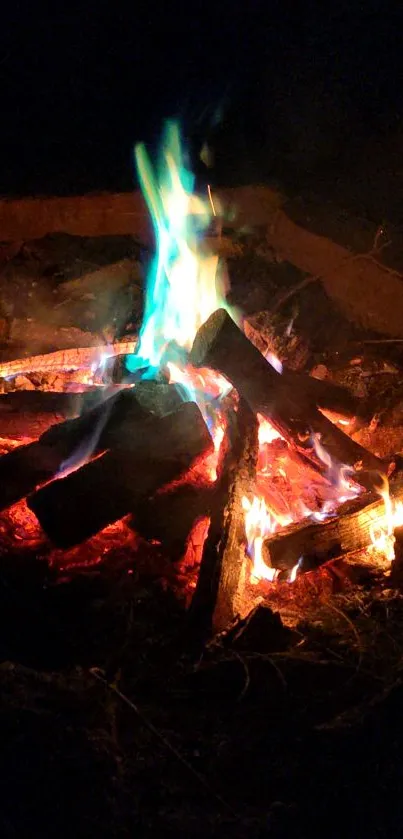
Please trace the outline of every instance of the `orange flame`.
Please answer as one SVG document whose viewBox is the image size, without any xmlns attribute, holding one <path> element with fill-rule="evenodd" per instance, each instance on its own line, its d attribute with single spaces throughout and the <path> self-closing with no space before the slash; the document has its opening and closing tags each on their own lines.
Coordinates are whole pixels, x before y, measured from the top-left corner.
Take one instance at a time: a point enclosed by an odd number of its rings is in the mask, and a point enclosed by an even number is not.
<svg viewBox="0 0 403 839">
<path fill-rule="evenodd" d="M 291 522 L 291 517 L 274 515 L 273 511 L 269 511 L 264 500 L 255 495 L 251 503 L 245 495 L 242 500 L 242 505 L 245 512 L 245 530 L 247 541 L 247 551 L 253 563 L 253 568 L 251 574 L 251 582 L 255 584 L 260 580 L 267 580 L 272 582 L 278 577 L 278 570 L 267 566 L 263 558 L 263 542 L 265 537 L 270 533 L 274 533 L 278 527 L 285 526 Z"/>
<path fill-rule="evenodd" d="M 377 491 L 383 500 L 385 509 L 383 520 L 370 524 L 371 549 L 383 554 L 388 561 L 392 562 L 395 558 L 395 542 L 394 529 L 403 525 L 403 502 L 399 501 L 394 501 L 390 496 L 388 480 L 386 476 L 381 476 L 382 482 L 381 487 L 377 487 Z"/>
</svg>

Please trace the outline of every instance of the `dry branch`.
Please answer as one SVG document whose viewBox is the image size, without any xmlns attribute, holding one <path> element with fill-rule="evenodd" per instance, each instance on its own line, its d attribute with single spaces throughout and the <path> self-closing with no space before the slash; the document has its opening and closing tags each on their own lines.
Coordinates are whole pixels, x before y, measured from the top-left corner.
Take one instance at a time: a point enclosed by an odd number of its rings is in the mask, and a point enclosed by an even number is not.
<svg viewBox="0 0 403 839">
<path fill-rule="evenodd" d="M 371 543 L 371 529 L 385 526 L 385 506 L 383 500 L 372 493 L 365 494 L 340 506 L 337 511 L 337 516 L 319 523 L 311 521 L 290 525 L 277 534 L 265 540 L 263 548 L 263 555 L 267 564 L 272 567 L 290 571 L 301 560 L 300 567 L 302 571 L 307 571 L 319 566 L 346 553 L 366 549 Z M 403 476 L 398 476 L 390 482 L 391 497 L 396 500 L 403 500 Z"/>
</svg>

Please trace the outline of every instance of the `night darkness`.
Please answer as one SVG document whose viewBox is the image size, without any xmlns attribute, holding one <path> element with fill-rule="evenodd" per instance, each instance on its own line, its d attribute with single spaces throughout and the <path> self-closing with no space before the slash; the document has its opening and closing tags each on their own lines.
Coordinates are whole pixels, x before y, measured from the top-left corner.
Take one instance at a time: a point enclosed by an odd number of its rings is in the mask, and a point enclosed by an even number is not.
<svg viewBox="0 0 403 839">
<path fill-rule="evenodd" d="M 325 11 L 320 3 L 260 2 L 119 3 L 75 1 L 64 4 L 39 2 L 10 4 L 3 10 L 0 40 L 0 66 L 2 117 L 1 135 L 2 155 L 0 190 L 3 194 L 74 193 L 97 189 L 129 190 L 133 184 L 132 145 L 140 138 L 157 144 L 164 117 L 179 116 L 197 162 L 198 147 L 206 137 L 213 143 L 216 154 L 215 180 L 232 183 L 303 177 L 304 173 L 330 172 L 353 164 L 370 138 L 383 139 L 400 132 L 402 108 L 401 4 L 338 2 Z"/>
</svg>

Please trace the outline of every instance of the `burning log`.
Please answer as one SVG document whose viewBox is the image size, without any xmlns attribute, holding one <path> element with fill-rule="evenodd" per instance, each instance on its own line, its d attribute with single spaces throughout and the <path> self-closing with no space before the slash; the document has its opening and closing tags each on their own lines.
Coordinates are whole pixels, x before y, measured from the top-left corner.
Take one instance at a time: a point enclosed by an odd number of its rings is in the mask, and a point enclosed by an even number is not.
<svg viewBox="0 0 403 839">
<path fill-rule="evenodd" d="M 90 370 L 92 366 L 100 363 L 105 356 L 110 357 L 135 353 L 137 344 L 135 340 L 107 345 L 58 350 L 54 352 L 7 361 L 0 364 L 0 378 L 5 378 L 13 376 L 35 372 L 43 372 L 70 371 L 86 369 Z"/>
<path fill-rule="evenodd" d="M 279 374 L 253 345 L 225 311 L 221 309 L 213 313 L 198 331 L 191 352 L 191 361 L 196 367 L 208 366 L 223 374 L 246 400 L 254 411 L 268 418 L 284 438 L 303 455 L 317 461 L 311 442 L 312 432 L 320 435 L 322 445 L 334 462 L 354 468 L 385 472 L 388 466 L 345 434 L 321 413 L 295 377 L 290 382 Z"/>
<path fill-rule="evenodd" d="M 341 505 L 337 511 L 337 516 L 321 522 L 304 521 L 290 525 L 277 534 L 264 540 L 263 547 L 263 557 L 267 565 L 282 571 L 291 571 L 299 562 L 301 571 L 308 571 L 347 553 L 368 548 L 372 542 L 371 534 L 375 531 L 385 528 L 386 520 L 385 504 L 384 499 L 369 492 Z M 390 482 L 390 495 L 393 500 L 403 500 L 403 478 L 400 474 Z"/>
<path fill-rule="evenodd" d="M 258 421 L 245 401 L 240 400 L 237 416 L 234 441 L 228 452 L 217 487 L 218 501 L 212 513 L 209 531 L 205 542 L 197 585 L 189 612 L 190 624 L 196 636 L 204 639 L 212 633 L 218 633 L 227 629 L 245 608 L 244 585 L 247 566 L 245 529 L 242 502 L 243 497 L 251 493 L 255 483 L 258 452 Z"/>
<path fill-rule="evenodd" d="M 202 416 L 195 403 L 186 403 L 175 412 L 161 418 L 157 417 L 140 421 L 132 427 L 132 437 L 125 436 L 121 446 L 102 455 L 66 477 L 48 484 L 29 497 L 28 503 L 47 535 L 58 547 L 67 548 L 82 542 L 110 524 L 132 512 L 158 489 L 176 478 L 190 467 L 195 459 L 212 449 L 212 441 Z M 160 439 L 159 450 L 155 456 L 153 449 Z"/>
<path fill-rule="evenodd" d="M 84 462 L 94 453 L 96 454 L 120 443 L 125 444 L 127 438 L 133 448 L 133 427 L 136 422 L 150 418 L 152 412 L 161 415 L 177 408 L 182 400 L 175 387 L 152 382 L 144 382 L 133 388 L 121 390 L 102 403 L 83 413 L 80 417 L 56 424 L 43 433 L 37 441 L 20 447 L 0 458 L 0 510 L 4 509 L 32 492 L 38 485 L 50 480 L 74 457 Z M 162 446 L 163 442 L 159 437 L 155 441 L 156 450 Z"/>
</svg>

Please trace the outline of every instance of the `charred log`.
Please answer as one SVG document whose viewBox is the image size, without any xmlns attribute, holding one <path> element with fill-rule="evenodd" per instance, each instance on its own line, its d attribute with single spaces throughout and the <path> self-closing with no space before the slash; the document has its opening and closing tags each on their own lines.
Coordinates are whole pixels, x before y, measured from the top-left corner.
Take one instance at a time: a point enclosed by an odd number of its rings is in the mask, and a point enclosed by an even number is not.
<svg viewBox="0 0 403 839">
<path fill-rule="evenodd" d="M 121 446 L 107 452 L 66 477 L 48 484 L 29 497 L 28 503 L 48 536 L 58 547 L 67 548 L 80 543 L 105 527 L 133 511 L 159 488 L 176 478 L 190 467 L 194 459 L 212 449 L 212 441 L 199 409 L 194 403 L 187 403 L 176 411 L 162 418 L 155 418 L 139 421 L 132 431 L 132 439 L 127 434 Z M 157 456 L 152 453 L 159 438 L 161 442 Z"/>
<path fill-rule="evenodd" d="M 198 581 L 189 612 L 190 625 L 195 636 L 204 641 L 208 636 L 226 630 L 242 612 L 245 605 L 244 596 L 244 584 L 248 560 L 246 556 L 246 544 L 242 498 L 252 492 L 255 482 L 258 451 L 258 421 L 245 401 L 240 400 L 233 443 L 228 452 L 217 487 L 217 504 L 212 514 L 208 533 L 204 546 Z"/>
<path fill-rule="evenodd" d="M 362 469 L 384 471 L 390 469 L 390 464 L 386 464 L 354 441 L 323 415 L 295 378 L 291 382 L 281 376 L 264 358 L 224 310 L 217 310 L 198 331 L 191 352 L 191 362 L 196 366 L 208 366 L 220 372 L 231 382 L 253 410 L 268 418 L 287 441 L 302 455 L 318 462 L 311 442 L 312 432 L 320 435 L 322 445 L 334 461 L 357 470 Z"/>
<path fill-rule="evenodd" d="M 75 457 L 84 463 L 93 454 L 99 453 L 113 446 L 125 445 L 128 437 L 131 449 L 136 445 L 141 448 L 141 440 L 134 430 L 135 422 L 150 418 L 153 407 L 156 414 L 166 413 L 182 402 L 175 387 L 150 382 L 136 388 L 120 390 L 104 402 L 85 412 L 79 417 L 54 425 L 42 434 L 38 441 L 20 447 L 0 458 L 0 511 L 33 491 L 39 485 L 50 480 Z M 161 448 L 161 438 L 154 441 L 157 447 Z M 151 454 L 144 452 L 145 458 Z"/>
<path fill-rule="evenodd" d="M 336 516 L 319 523 L 310 521 L 290 525 L 277 534 L 265 540 L 263 546 L 263 557 L 268 565 L 282 571 L 290 571 L 299 563 L 300 571 L 309 571 L 344 554 L 368 548 L 371 544 L 371 532 L 385 525 L 385 505 L 383 499 L 373 493 L 366 493 L 351 501 L 346 502 L 338 508 Z M 390 482 L 390 494 L 394 500 L 403 500 L 403 478 L 400 474 Z"/>
</svg>

